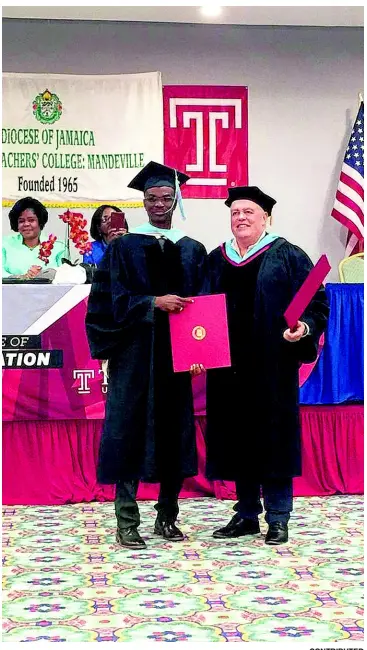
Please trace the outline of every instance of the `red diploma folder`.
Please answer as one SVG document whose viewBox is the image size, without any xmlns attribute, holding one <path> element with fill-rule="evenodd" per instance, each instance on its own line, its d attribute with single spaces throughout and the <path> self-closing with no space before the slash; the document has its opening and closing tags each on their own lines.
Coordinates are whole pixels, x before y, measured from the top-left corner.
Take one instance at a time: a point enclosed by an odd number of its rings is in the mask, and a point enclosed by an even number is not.
<svg viewBox="0 0 367 650">
<path fill-rule="evenodd" d="M 188 303 L 182 312 L 169 315 L 171 340 L 174 372 L 188 371 L 193 364 L 201 364 L 207 369 L 231 366 L 228 331 L 226 301 L 224 294 L 193 297 L 194 303 Z"/>
<path fill-rule="evenodd" d="M 321 257 L 309 274 L 299 290 L 291 302 L 284 315 L 286 321 L 288 326 L 291 330 L 296 327 L 297 322 L 305 311 L 316 293 L 319 289 L 331 268 L 330 264 L 326 255 L 322 255 Z"/>
</svg>

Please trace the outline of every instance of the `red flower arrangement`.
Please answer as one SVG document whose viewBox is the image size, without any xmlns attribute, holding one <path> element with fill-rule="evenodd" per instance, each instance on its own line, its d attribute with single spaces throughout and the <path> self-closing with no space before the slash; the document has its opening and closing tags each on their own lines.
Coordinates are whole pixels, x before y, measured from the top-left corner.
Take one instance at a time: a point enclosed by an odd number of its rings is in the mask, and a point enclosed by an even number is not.
<svg viewBox="0 0 367 650">
<path fill-rule="evenodd" d="M 40 244 L 40 251 L 38 257 L 41 261 L 42 261 L 47 265 L 49 262 L 49 258 L 52 252 L 54 245 L 55 241 L 58 240 L 56 236 L 51 234 L 48 239 Z"/>
<path fill-rule="evenodd" d="M 69 239 L 73 242 L 75 246 L 82 254 L 90 252 L 91 248 L 91 243 L 89 240 L 88 232 L 84 229 L 87 224 L 86 220 L 81 213 L 75 213 L 68 210 L 58 217 L 64 222 L 68 224 L 70 229 L 69 235 Z"/>
</svg>

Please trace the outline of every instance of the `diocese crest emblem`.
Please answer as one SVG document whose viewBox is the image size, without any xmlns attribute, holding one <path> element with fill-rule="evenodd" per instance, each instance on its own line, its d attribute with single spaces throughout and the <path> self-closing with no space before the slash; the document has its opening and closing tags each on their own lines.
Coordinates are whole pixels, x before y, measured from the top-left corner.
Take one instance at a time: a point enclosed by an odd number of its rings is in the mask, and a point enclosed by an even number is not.
<svg viewBox="0 0 367 650">
<path fill-rule="evenodd" d="M 33 113 L 36 119 L 43 124 L 52 124 L 59 120 L 62 113 L 62 104 L 57 95 L 47 89 L 43 92 L 36 96 L 33 102 Z"/>
</svg>

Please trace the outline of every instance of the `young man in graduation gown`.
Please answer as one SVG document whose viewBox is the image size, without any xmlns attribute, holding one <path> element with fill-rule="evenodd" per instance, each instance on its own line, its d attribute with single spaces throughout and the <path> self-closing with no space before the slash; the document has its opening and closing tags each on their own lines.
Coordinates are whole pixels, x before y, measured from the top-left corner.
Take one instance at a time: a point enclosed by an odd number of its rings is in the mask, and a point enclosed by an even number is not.
<svg viewBox="0 0 367 650">
<path fill-rule="evenodd" d="M 214 532 L 215 538 L 229 538 L 260 533 L 258 516 L 262 511 L 259 492 L 262 486 L 268 529 L 265 542 L 269 544 L 281 544 L 288 540 L 288 522 L 292 508 L 292 478 L 301 474 L 301 450 L 298 394 L 299 390 L 298 375 L 300 364 L 316 360 L 319 339 L 326 326 L 328 311 L 324 288 L 319 289 L 294 332 L 288 330 L 283 316 L 286 309 L 312 268 L 312 263 L 303 251 L 283 238 L 266 231 L 267 220 L 276 201 L 256 187 L 230 188 L 226 205 L 230 207 L 233 238 L 210 253 L 208 257 L 211 293 L 226 293 L 227 299 L 228 319 L 232 367 L 208 371 L 207 381 L 207 466 L 209 479 L 235 480 L 238 502 L 234 508 L 236 514 L 226 526 Z"/>
<path fill-rule="evenodd" d="M 146 547 L 138 531 L 140 520 L 136 497 L 139 480 L 161 483 L 154 532 L 171 541 L 184 539 L 182 533 L 175 524 L 178 513 L 178 497 L 184 478 L 197 475 L 197 459 L 191 381 L 190 373 L 173 373 L 168 314 L 182 311 L 190 301 L 188 297 L 197 295 L 202 291 L 206 270 L 207 255 L 203 245 L 172 226 L 172 214 L 180 197 L 179 185 L 187 181 L 188 176 L 152 161 L 130 183 L 130 187 L 144 192 L 144 206 L 149 219 L 146 223 L 110 244 L 95 274 L 88 305 L 86 327 L 92 358 L 109 360 L 109 381 L 105 419 L 99 454 L 98 479 L 101 483 L 116 483 L 115 509 L 117 520 L 117 541 L 122 546 L 135 549 Z"/>
</svg>

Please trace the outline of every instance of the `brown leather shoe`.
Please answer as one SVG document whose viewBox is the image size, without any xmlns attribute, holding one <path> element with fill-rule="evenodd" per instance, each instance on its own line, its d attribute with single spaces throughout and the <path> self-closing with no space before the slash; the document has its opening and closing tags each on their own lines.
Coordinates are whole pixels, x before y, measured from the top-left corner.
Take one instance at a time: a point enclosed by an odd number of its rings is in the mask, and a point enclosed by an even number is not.
<svg viewBox="0 0 367 650">
<path fill-rule="evenodd" d="M 126 529 L 118 529 L 116 535 L 116 541 L 118 545 L 127 548 L 135 550 L 140 549 L 146 549 L 146 543 L 141 537 L 136 528 L 128 528 Z"/>
<path fill-rule="evenodd" d="M 165 539 L 169 541 L 183 541 L 184 537 L 183 533 L 177 527 L 174 522 L 163 521 L 157 518 L 154 529 L 154 534 L 162 536 Z"/>
</svg>

